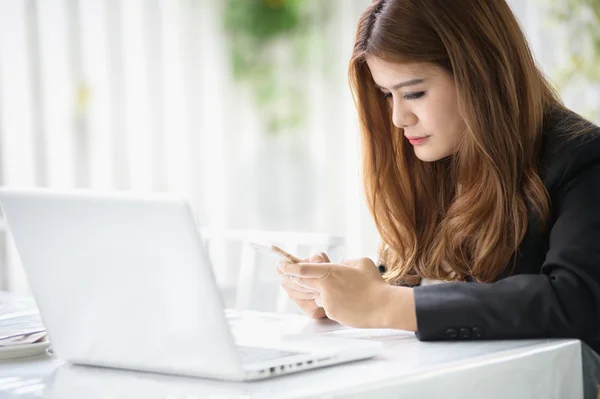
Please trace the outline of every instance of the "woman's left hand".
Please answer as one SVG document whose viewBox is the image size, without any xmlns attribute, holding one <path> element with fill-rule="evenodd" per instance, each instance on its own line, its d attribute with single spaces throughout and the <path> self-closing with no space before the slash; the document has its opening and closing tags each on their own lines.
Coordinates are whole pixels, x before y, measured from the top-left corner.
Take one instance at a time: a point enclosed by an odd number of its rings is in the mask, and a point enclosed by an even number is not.
<svg viewBox="0 0 600 399">
<path fill-rule="evenodd" d="M 391 298 L 390 293 L 394 287 L 388 284 L 381 276 L 375 264 L 367 257 L 354 260 L 343 260 L 340 264 L 328 263 L 295 263 L 282 262 L 279 266 L 282 273 L 288 275 L 292 281 L 299 285 L 317 290 L 320 294 L 316 299 L 317 304 L 323 307 L 328 318 L 348 326 L 360 328 L 385 328 L 386 318 L 385 310 Z"/>
</svg>

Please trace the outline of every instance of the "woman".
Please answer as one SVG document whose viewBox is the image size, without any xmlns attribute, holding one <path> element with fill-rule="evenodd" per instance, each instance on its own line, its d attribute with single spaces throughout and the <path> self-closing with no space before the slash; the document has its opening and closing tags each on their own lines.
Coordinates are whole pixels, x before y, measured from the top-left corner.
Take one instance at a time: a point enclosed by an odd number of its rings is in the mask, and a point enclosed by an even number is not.
<svg viewBox="0 0 600 399">
<path fill-rule="evenodd" d="M 303 264 L 279 263 L 282 285 L 307 315 L 317 318 L 327 317 L 353 327 L 396 328 L 415 331 L 421 340 L 454 340 L 532 338 L 578 338 L 599 352 L 600 340 L 600 129 L 564 107 L 535 63 L 514 15 L 504 0 L 375 0 L 360 18 L 350 69 L 350 80 L 358 110 L 363 140 L 364 181 L 368 203 L 383 243 L 379 258 L 386 268 L 381 276 L 371 259 L 346 260 L 333 265 L 324 253 Z M 435 279 L 446 284 L 427 284 Z"/>
</svg>

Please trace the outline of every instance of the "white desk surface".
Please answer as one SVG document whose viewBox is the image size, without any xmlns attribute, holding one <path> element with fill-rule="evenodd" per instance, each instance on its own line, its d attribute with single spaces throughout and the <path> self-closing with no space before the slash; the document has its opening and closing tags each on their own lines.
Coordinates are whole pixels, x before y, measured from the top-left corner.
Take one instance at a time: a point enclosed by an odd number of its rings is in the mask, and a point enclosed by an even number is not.
<svg viewBox="0 0 600 399">
<path fill-rule="evenodd" d="M 48 355 L 17 359 L 0 362 L 0 398 L 48 398 L 57 399 L 86 398 L 90 399 L 143 398 L 182 399 L 209 398 L 312 398 L 321 397 L 334 398 L 367 397 L 427 398 L 431 397 L 456 398 L 582 398 L 581 348 L 578 340 L 531 340 L 509 341 L 443 342 L 419 342 L 412 334 L 402 333 L 374 338 L 384 341 L 386 349 L 385 354 L 373 359 L 277 377 L 257 382 L 236 383 L 89 367 L 68 365 Z"/>
<path fill-rule="evenodd" d="M 328 320 L 318 321 L 295 315 L 278 315 L 284 321 L 275 323 L 283 333 L 323 334 L 381 340 L 385 346 L 384 354 L 372 359 L 291 374 L 255 382 L 237 383 L 72 365 L 66 364 L 48 354 L 32 357 L 0 361 L 0 399 L 18 398 L 89 399 L 144 398 L 179 399 L 214 398 L 384 398 L 388 397 L 403 398 L 579 398 L 583 397 L 581 346 L 578 340 L 525 340 L 503 341 L 437 342 L 419 342 L 413 333 L 388 330 L 360 330 L 348 329 Z"/>
</svg>

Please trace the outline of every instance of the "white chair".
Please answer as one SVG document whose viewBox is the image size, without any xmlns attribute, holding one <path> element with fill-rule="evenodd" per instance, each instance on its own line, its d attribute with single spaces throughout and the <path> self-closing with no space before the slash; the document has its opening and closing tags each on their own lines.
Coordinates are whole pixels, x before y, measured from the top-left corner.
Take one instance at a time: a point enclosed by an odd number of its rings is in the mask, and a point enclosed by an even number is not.
<svg viewBox="0 0 600 399">
<path fill-rule="evenodd" d="M 202 228 L 202 235 L 207 242 L 207 247 L 211 248 L 210 242 L 233 243 L 241 247 L 240 266 L 236 284 L 235 309 L 249 309 L 259 283 L 260 266 L 258 252 L 250 246 L 250 242 L 257 242 L 277 245 L 298 257 L 305 258 L 312 254 L 323 252 L 333 256 L 342 254 L 345 241 L 343 237 L 333 236 L 327 234 L 273 231 L 249 230 L 231 230 L 227 229 L 219 230 L 208 228 Z M 276 311 L 282 313 L 288 311 L 289 307 L 292 302 L 283 288 L 279 287 L 279 291 L 276 301 Z M 274 277 L 276 260 L 269 265 Z M 279 282 L 275 278 L 272 282 Z"/>
</svg>

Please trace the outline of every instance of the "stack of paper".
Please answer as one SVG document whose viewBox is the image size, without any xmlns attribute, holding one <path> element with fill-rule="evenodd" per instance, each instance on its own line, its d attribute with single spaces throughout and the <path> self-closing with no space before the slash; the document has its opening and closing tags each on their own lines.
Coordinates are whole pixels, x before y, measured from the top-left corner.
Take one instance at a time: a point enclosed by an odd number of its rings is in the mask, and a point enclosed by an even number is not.
<svg viewBox="0 0 600 399">
<path fill-rule="evenodd" d="M 46 336 L 46 332 L 39 314 L 38 310 L 24 310 L 10 313 L 0 314 L 0 347 L 14 346 L 19 345 L 31 344 L 43 341 Z"/>
</svg>

